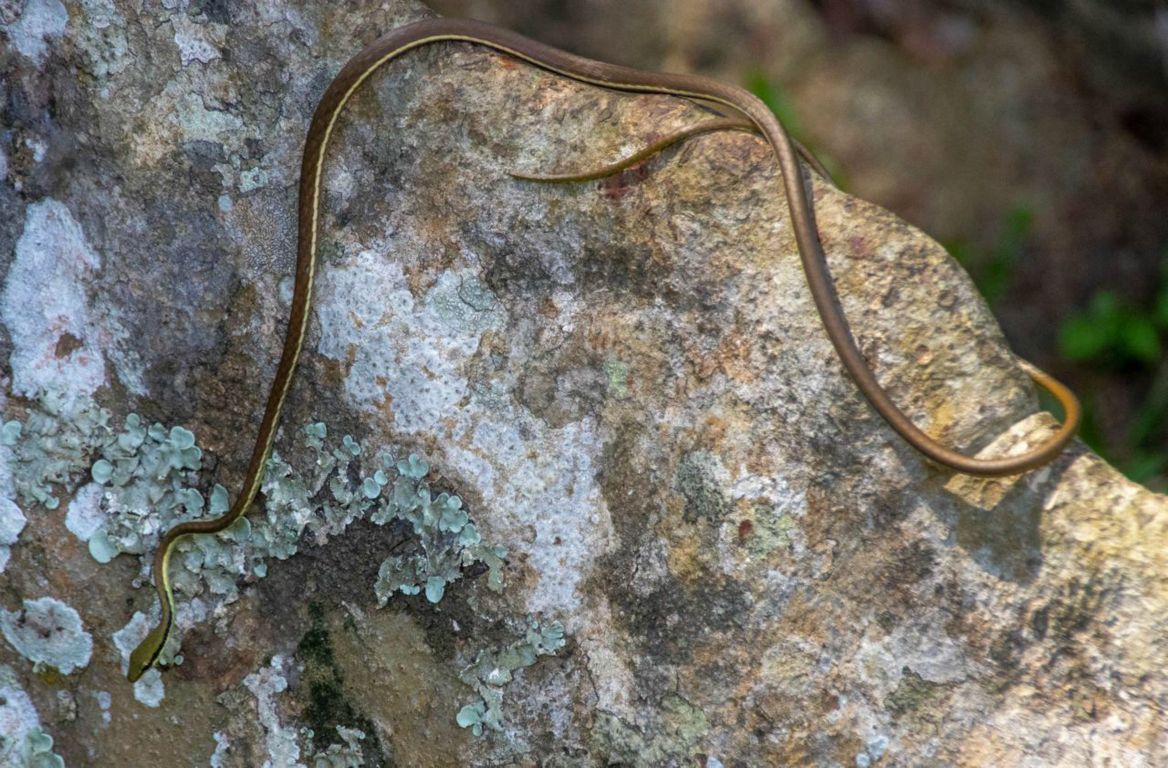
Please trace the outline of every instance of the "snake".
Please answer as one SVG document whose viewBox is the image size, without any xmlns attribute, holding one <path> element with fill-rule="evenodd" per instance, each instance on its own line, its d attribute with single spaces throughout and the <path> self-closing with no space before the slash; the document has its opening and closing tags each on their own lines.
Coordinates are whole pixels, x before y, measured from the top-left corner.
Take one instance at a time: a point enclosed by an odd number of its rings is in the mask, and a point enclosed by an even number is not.
<svg viewBox="0 0 1168 768">
<path fill-rule="evenodd" d="M 1066 386 L 1021 358 L 1018 365 L 1041 387 L 1053 394 L 1064 413 L 1061 425 L 1048 439 L 1022 454 L 990 458 L 974 457 L 949 449 L 918 428 L 887 394 L 856 344 L 841 307 L 818 236 L 795 145 L 773 112 L 758 98 L 743 88 L 698 75 L 650 72 L 592 60 L 525 37 L 513 31 L 470 19 L 431 18 L 393 29 L 351 57 L 329 84 L 314 111 L 304 145 L 299 186 L 296 260 L 293 292 L 283 347 L 241 489 L 228 511 L 217 518 L 183 522 L 168 529 L 159 541 L 152 565 L 153 580 L 161 603 L 160 619 L 129 656 L 127 678 L 133 683 L 157 662 L 174 627 L 175 601 L 168 568 L 177 543 L 187 536 L 223 531 L 247 512 L 257 496 L 306 334 L 317 262 L 323 169 L 327 149 L 338 120 L 354 93 L 385 64 L 415 49 L 442 42 L 467 43 L 508 55 L 548 72 L 582 83 L 621 92 L 674 96 L 727 109 L 768 144 L 777 159 L 796 243 L 808 286 L 824 328 L 846 372 L 874 409 L 902 439 L 931 461 L 956 472 L 985 478 L 1019 474 L 1052 462 L 1076 433 L 1081 412 L 1077 399 Z M 568 174 L 558 177 L 559 181 L 583 176 Z M 662 150 L 660 141 L 647 149 Z M 687 136 L 668 136 L 675 141 Z"/>
</svg>

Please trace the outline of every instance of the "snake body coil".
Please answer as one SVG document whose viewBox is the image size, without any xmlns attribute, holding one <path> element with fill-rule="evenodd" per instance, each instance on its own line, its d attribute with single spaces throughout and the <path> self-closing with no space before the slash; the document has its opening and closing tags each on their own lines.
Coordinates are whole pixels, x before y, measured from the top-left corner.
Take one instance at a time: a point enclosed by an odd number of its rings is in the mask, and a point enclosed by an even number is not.
<svg viewBox="0 0 1168 768">
<path fill-rule="evenodd" d="M 305 335 L 316 263 L 322 168 L 328 143 L 338 118 L 353 93 L 381 66 L 412 49 L 437 42 L 458 41 L 485 46 L 576 81 L 626 92 L 666 94 L 721 104 L 743 115 L 772 147 L 779 163 L 795 236 L 809 287 L 824 326 L 846 370 L 875 409 L 901 437 L 932 461 L 968 475 L 989 476 L 1016 474 L 1043 465 L 1057 456 L 1075 433 L 1079 416 L 1078 402 L 1069 390 L 1031 365 L 1024 364 L 1025 371 L 1059 400 L 1066 414 L 1059 430 L 1046 442 L 1026 454 L 996 459 L 978 459 L 947 449 L 917 428 L 886 394 L 858 350 L 838 302 L 815 226 L 793 143 L 771 111 L 757 98 L 741 88 L 698 76 L 646 72 L 586 59 L 526 38 L 510 31 L 471 20 L 433 19 L 396 29 L 377 39 L 349 61 L 329 85 L 314 114 L 304 149 L 299 190 L 298 246 L 294 289 L 284 345 L 242 488 L 229 511 L 219 518 L 179 524 L 162 536 L 154 561 L 153 573 L 162 608 L 161 619 L 131 655 L 127 677 L 133 682 L 155 663 L 168 638 L 174 621 L 174 597 L 167 569 L 176 542 L 187 535 L 221 532 L 246 513 L 258 492 Z"/>
</svg>

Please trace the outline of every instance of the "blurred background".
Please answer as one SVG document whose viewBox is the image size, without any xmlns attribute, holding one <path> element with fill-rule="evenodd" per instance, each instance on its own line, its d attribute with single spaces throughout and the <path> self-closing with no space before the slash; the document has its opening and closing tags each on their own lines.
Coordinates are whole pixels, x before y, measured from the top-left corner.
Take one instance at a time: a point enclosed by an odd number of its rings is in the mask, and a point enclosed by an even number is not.
<svg viewBox="0 0 1168 768">
<path fill-rule="evenodd" d="M 1168 3 L 1157 0 L 473 0 L 427 0 L 440 14 L 484 19 L 585 56 L 644 69 L 701 73 L 743 85 L 767 101 L 791 132 L 820 156 L 844 190 L 892 210 L 945 245 L 971 274 L 994 310 L 1015 350 L 1071 385 L 1085 401 L 1084 440 L 1130 477 L 1158 491 L 1168 491 L 1168 121 Z"/>
</svg>

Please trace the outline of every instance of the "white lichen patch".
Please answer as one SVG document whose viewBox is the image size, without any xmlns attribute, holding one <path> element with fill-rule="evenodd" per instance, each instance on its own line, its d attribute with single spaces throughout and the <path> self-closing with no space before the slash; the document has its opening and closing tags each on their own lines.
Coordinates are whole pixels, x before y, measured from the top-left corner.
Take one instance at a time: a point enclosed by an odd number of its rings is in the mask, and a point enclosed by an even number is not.
<svg viewBox="0 0 1168 768">
<path fill-rule="evenodd" d="M 128 670 L 131 653 L 150 631 L 150 625 L 143 613 L 135 612 L 130 621 L 123 628 L 112 635 L 113 643 L 120 654 L 123 674 Z M 165 694 L 165 687 L 162 681 L 160 671 L 156 668 L 149 669 L 132 685 L 135 699 L 148 707 L 157 708 L 161 703 Z"/>
<path fill-rule="evenodd" d="M 0 610 L 0 630 L 9 644 L 22 656 L 32 662 L 36 668 L 48 666 L 66 675 L 89 664 L 93 646 L 91 635 L 85 630 L 78 612 L 70 606 L 50 596 L 23 601 L 23 607 L 16 611 Z"/>
<path fill-rule="evenodd" d="M 46 155 L 48 147 L 44 140 L 37 136 L 29 134 L 24 139 L 24 144 L 30 150 L 34 163 L 38 163 L 42 162 Z"/>
<path fill-rule="evenodd" d="M 220 47 L 224 41 L 224 28 L 219 24 L 197 24 L 187 16 L 177 16 L 173 19 L 174 31 L 174 41 L 179 51 L 181 63 L 184 67 L 196 61 L 205 64 L 221 57 Z"/>
<path fill-rule="evenodd" d="M 111 709 L 112 703 L 112 695 L 107 691 L 95 691 L 94 695 L 100 710 L 103 725 L 109 725 L 112 721 Z"/>
<path fill-rule="evenodd" d="M 916 624 L 899 624 L 889 633 L 885 633 L 873 625 L 867 631 L 855 656 L 858 678 L 866 683 L 882 698 L 891 693 L 899 684 L 906 668 L 930 683 L 958 683 L 975 674 L 978 670 L 968 657 L 966 645 L 948 636 L 931 631 L 933 627 L 943 626 L 946 618 L 942 613 L 935 616 L 920 616 Z"/>
<path fill-rule="evenodd" d="M 15 768 L 64 768 L 63 759 L 52 751 L 54 739 L 42 730 L 38 714 L 30 698 L 20 685 L 16 674 L 9 666 L 0 665 L 0 765 Z"/>
<path fill-rule="evenodd" d="M 46 199 L 28 206 L 22 234 L 18 240 L 0 301 L 0 318 L 11 336 L 13 351 L 10 360 L 13 376 L 12 391 L 27 397 L 37 397 L 51 387 L 70 399 L 91 394 L 104 383 L 106 374 L 101 349 L 104 340 L 92 319 L 85 288 L 100 265 L 100 259 L 66 205 L 53 199 Z"/>
<path fill-rule="evenodd" d="M 309 729 L 299 729 L 283 724 L 277 698 L 287 690 L 290 662 L 278 654 L 272 658 L 269 664 L 243 678 L 243 684 L 255 697 L 257 719 L 264 733 L 264 742 L 267 753 L 262 768 L 358 768 L 365 764 L 361 743 L 367 735 L 359 729 L 336 726 L 338 741 L 323 749 L 314 748 L 315 734 Z M 229 748 L 228 739 L 217 731 L 215 735 L 216 749 L 211 761 L 212 766 L 220 764 Z M 305 761 L 300 761 L 301 754 L 309 755 Z"/>
<path fill-rule="evenodd" d="M 260 669 L 244 678 L 243 684 L 255 697 L 258 722 L 263 730 L 267 755 L 262 768 L 290 768 L 300 765 L 300 748 L 294 728 L 282 725 L 275 697 L 287 689 L 287 679 L 284 674 L 284 657 L 277 655 L 272 658 L 269 666 Z"/>
<path fill-rule="evenodd" d="M 320 279 L 322 299 L 316 306 L 321 329 L 319 351 L 326 356 L 345 361 L 352 352 L 356 355 L 345 382 L 346 393 L 352 402 L 365 407 L 378 406 L 393 398 L 396 425 L 405 432 L 422 432 L 446 416 L 470 393 L 468 383 L 459 373 L 459 362 L 474 352 L 482 332 L 497 324 L 499 313 L 488 304 L 470 328 L 459 328 L 459 321 L 472 311 L 459 312 L 459 277 L 448 274 L 428 301 L 417 307 L 400 265 L 370 251 L 363 251 L 342 267 L 326 270 Z M 346 297 L 333 301 L 323 298 L 330 295 Z"/>
<path fill-rule="evenodd" d="M 104 78 L 122 72 L 130 62 L 125 18 L 119 13 L 112 0 L 80 0 L 80 15 L 74 36 L 78 47 L 83 54 L 88 71 L 97 78 Z"/>
<path fill-rule="evenodd" d="M 366 734 L 361 730 L 338 725 L 334 728 L 340 741 L 329 745 L 324 749 L 315 749 L 313 745 L 314 734 L 311 730 L 307 731 L 307 745 L 305 751 L 311 755 L 307 762 L 307 768 L 359 768 L 365 765 L 364 755 L 361 742 L 366 738 Z"/>
<path fill-rule="evenodd" d="M 202 97 L 196 93 L 187 93 L 177 99 L 176 106 L 176 115 L 178 126 L 186 140 L 200 140 L 217 143 L 227 143 L 232 135 L 243 129 L 243 122 L 240 117 L 225 111 L 207 107 Z"/>
<path fill-rule="evenodd" d="M 102 338 L 107 341 L 104 349 L 106 360 L 112 364 L 120 383 L 133 394 L 145 396 L 147 392 L 144 376 L 144 364 L 140 353 L 138 339 L 127 327 L 124 321 L 124 307 L 106 305 L 100 307 Z"/>
<path fill-rule="evenodd" d="M 214 731 L 213 736 L 215 743 L 215 749 L 210 758 L 210 768 L 223 768 L 225 760 L 230 749 L 230 741 L 226 734 L 220 731 Z"/>
<path fill-rule="evenodd" d="M 67 509 L 66 518 L 66 526 L 80 541 L 85 542 L 89 541 L 93 534 L 99 530 L 105 520 L 105 515 L 102 510 L 102 498 L 104 491 L 103 487 L 96 483 L 88 483 L 77 491 Z"/>
<path fill-rule="evenodd" d="M 593 419 L 589 418 L 554 429 L 508 400 L 488 409 L 473 399 L 467 409 L 456 411 L 455 421 L 465 421 L 468 445 L 454 443 L 446 453 L 446 463 L 463 477 L 476 477 L 486 482 L 484 504 L 491 516 L 482 518 L 493 536 L 524 556 L 538 578 L 525 603 L 527 613 L 561 616 L 571 633 L 588 621 L 580 611 L 584 598 L 581 586 L 595 563 L 608 551 L 612 543 L 611 520 L 595 477 L 603 446 Z"/>
<path fill-rule="evenodd" d="M 4 571 L 9 560 L 11 545 L 16 543 L 27 522 L 26 518 L 15 502 L 16 493 L 12 478 L 10 466 L 11 448 L 5 442 L 3 435 L 4 424 L 0 424 L 0 574 Z"/>
<path fill-rule="evenodd" d="M 321 273 L 317 314 L 321 330 L 318 349 L 324 355 L 346 363 L 345 396 L 360 410 L 392 407 L 394 429 L 443 444 L 443 471 L 474 483 L 486 502 L 491 534 L 525 555 L 538 579 L 527 599 L 527 612 L 561 614 L 574 632 L 582 599 L 579 587 L 594 561 L 610 548 L 611 526 L 595 476 L 602 447 L 593 419 L 551 427 L 514 402 L 507 391 L 483 385 L 472 387 L 465 371 L 485 334 L 505 329 L 505 313 L 495 297 L 472 270 L 444 272 L 421 300 L 414 300 L 401 266 L 390 256 L 364 251 Z"/>
<path fill-rule="evenodd" d="M 4 31 L 10 43 L 18 52 L 31 59 L 39 66 L 43 63 L 51 42 L 62 35 L 65 31 L 69 16 L 66 8 L 60 0 L 26 0 L 24 7 L 18 18 L 10 24 L 0 26 Z"/>
<path fill-rule="evenodd" d="M 11 555 L 11 545 L 16 543 L 26 523 L 26 519 L 14 502 L 7 498 L 0 497 L 0 573 L 4 573 Z"/>
<path fill-rule="evenodd" d="M 269 174 L 263 167 L 257 167 L 242 171 L 239 175 L 239 189 L 241 193 L 246 193 L 267 187 L 269 180 Z"/>
</svg>

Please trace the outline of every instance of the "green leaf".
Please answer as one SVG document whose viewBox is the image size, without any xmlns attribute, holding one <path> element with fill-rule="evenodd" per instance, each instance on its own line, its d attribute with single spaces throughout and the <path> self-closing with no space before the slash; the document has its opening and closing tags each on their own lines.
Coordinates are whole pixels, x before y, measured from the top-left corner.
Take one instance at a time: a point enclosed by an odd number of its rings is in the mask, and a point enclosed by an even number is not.
<svg viewBox="0 0 1168 768">
<path fill-rule="evenodd" d="M 1127 356 L 1148 364 L 1155 364 L 1160 358 L 1160 342 L 1155 326 L 1149 316 L 1132 314 L 1124 318 L 1122 326 L 1122 350 Z"/>
<path fill-rule="evenodd" d="M 1090 359 L 1101 355 L 1114 344 L 1114 334 L 1112 329 L 1086 315 L 1078 315 L 1065 322 L 1058 336 L 1058 353 L 1067 359 Z"/>
<path fill-rule="evenodd" d="M 1161 329 L 1168 331 L 1168 282 L 1162 285 L 1156 300 L 1155 306 L 1153 311 L 1154 321 Z"/>
<path fill-rule="evenodd" d="M 1140 452 L 1127 461 L 1122 468 L 1124 474 L 1133 481 L 1139 483 L 1144 483 L 1168 469 L 1168 455 L 1147 453 Z"/>
<path fill-rule="evenodd" d="M 759 69 L 748 76 L 746 84 L 747 89 L 764 103 L 778 119 L 790 135 L 798 139 L 803 136 L 802 127 L 790 101 L 785 93 L 778 83 Z"/>
</svg>

